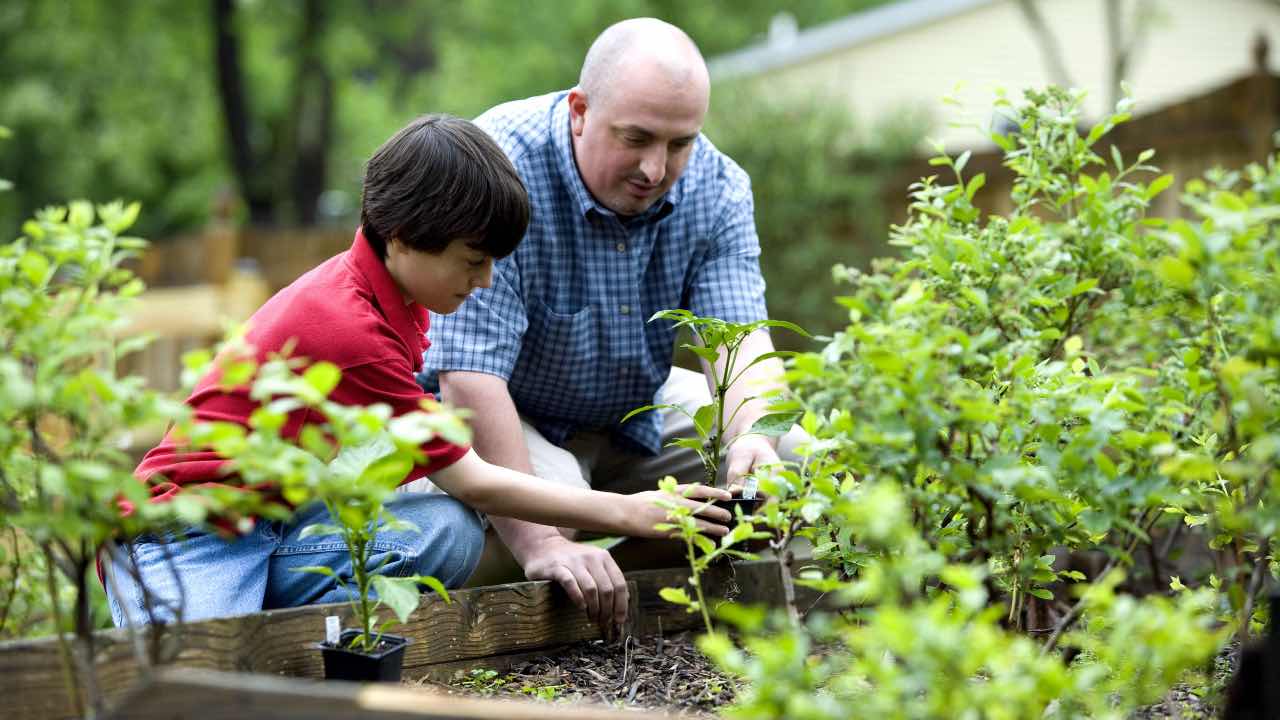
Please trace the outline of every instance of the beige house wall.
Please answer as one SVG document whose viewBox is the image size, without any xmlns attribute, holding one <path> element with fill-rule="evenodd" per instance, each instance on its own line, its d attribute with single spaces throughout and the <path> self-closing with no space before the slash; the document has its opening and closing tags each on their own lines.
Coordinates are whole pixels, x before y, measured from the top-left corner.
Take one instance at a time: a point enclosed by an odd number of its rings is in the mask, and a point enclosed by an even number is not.
<svg viewBox="0 0 1280 720">
<path fill-rule="evenodd" d="M 996 88 L 1003 88 L 1012 96 L 1019 96 L 1022 88 L 1043 86 L 1052 80 L 1039 45 L 1016 1 L 1003 0 L 924 26 L 914 28 L 762 75 L 756 81 L 764 88 L 811 88 L 846 103 L 864 128 L 869 127 L 897 108 L 914 107 L 926 110 L 936 123 L 931 137 L 943 139 L 949 151 L 991 146 L 982 133 L 970 128 L 947 127 L 948 122 L 965 119 L 989 125 Z M 1130 83 L 1141 115 L 1231 81 L 1253 70 L 1251 46 L 1258 32 L 1265 34 L 1271 49 L 1269 67 L 1280 71 L 1280 7 L 1264 0 L 1155 0 L 1158 15 L 1131 61 Z M 1090 118 L 1100 117 L 1109 97 L 1109 54 L 1102 0 L 1039 0 L 1046 21 L 1053 30 L 1074 85 L 1089 91 L 1086 106 Z M 961 101 L 959 107 L 942 103 L 949 94 Z M 1127 22 L 1134 1 L 1122 0 Z"/>
</svg>

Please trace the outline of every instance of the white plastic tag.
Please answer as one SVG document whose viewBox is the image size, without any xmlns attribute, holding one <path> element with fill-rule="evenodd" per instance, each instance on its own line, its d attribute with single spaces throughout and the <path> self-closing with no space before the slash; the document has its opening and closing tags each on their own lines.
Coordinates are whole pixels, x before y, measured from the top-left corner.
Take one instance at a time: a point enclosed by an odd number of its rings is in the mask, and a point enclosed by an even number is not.
<svg viewBox="0 0 1280 720">
<path fill-rule="evenodd" d="M 755 477 L 749 477 L 743 487 L 741 497 L 745 500 L 754 500 L 758 489 L 758 479 Z"/>
<path fill-rule="evenodd" d="M 332 646 L 337 646 L 340 639 L 340 630 L 341 628 L 339 616 L 326 616 L 325 621 L 325 630 L 326 642 Z"/>
</svg>

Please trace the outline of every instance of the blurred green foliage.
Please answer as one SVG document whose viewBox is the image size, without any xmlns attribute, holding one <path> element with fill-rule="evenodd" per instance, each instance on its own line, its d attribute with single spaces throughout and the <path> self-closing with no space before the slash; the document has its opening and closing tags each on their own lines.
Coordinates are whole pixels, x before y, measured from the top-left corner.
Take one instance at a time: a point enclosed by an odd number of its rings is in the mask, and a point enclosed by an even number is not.
<svg viewBox="0 0 1280 720">
<path fill-rule="evenodd" d="M 762 38 L 771 17 L 782 9 L 794 14 L 802 28 L 885 2 L 881 0 L 809 0 L 789 8 L 774 0 L 690 4 L 664 0 L 553 3 L 476 0 L 455 4 L 377 0 L 338 0 L 321 4 L 322 21 L 309 27 L 306 0 L 283 2 L 227 1 L 238 46 L 246 104 L 248 144 L 259 159 L 253 181 L 282 196 L 274 221 L 286 225 L 300 213 L 284 196 L 295 135 L 306 131 L 297 118 L 313 111 L 315 98 L 297 90 L 305 47 L 316 45 L 332 96 L 325 156 L 327 193 L 321 197 L 319 219 L 347 222 L 356 208 L 363 159 L 408 119 L 428 111 L 446 111 L 470 117 L 499 102 L 572 85 L 589 42 L 609 23 L 631 16 L 658 16 L 686 28 L 709 57 Z M 159 239 L 200 227 L 235 188 L 215 63 L 215 0 L 207 3 L 106 3 L 99 0 L 24 0 L 0 6 L 0 119 L 14 131 L 15 141 L 0 147 L 0 175 L 13 181 L 17 190 L 0 196 L 0 236 L 14 237 L 18 222 L 40 207 L 71 195 L 93 199 L 138 198 L 147 209 L 138 231 Z"/>
</svg>

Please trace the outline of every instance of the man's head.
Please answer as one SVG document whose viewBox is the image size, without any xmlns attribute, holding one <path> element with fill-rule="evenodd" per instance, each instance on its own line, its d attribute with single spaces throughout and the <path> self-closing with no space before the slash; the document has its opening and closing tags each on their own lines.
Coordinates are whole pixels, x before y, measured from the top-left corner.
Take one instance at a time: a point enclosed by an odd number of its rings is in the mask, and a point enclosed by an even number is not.
<svg viewBox="0 0 1280 720">
<path fill-rule="evenodd" d="M 438 312 L 452 312 L 474 287 L 487 287 L 493 259 L 510 255 L 526 232 L 530 210 L 526 190 L 509 159 L 489 136 L 469 121 L 445 115 L 427 115 L 414 120 L 380 147 L 367 163 L 363 188 L 361 215 L 362 232 L 370 245 L 385 263 L 406 297 Z"/>
<path fill-rule="evenodd" d="M 617 213 L 629 216 L 644 212 L 674 184 L 684 169 L 708 109 L 710 84 L 706 66 L 695 44 L 682 30 L 655 18 L 636 18 L 611 25 L 593 43 L 584 62 L 578 86 L 571 90 L 568 97 L 575 162 L 585 185 L 598 202 Z"/>
</svg>

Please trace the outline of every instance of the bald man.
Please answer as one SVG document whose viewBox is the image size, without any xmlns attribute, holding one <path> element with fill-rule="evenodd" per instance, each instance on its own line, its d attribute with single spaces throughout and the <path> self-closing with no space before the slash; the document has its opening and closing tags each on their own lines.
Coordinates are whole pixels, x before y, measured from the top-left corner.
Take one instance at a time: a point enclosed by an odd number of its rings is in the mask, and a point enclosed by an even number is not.
<svg viewBox="0 0 1280 720">
<path fill-rule="evenodd" d="M 506 151 L 528 188 L 532 207 L 530 227 L 515 253 L 495 265 L 492 287 L 476 291 L 456 314 L 431 318 L 429 339 L 438 343 L 427 355 L 422 382 L 452 403 L 473 409 L 474 447 L 485 460 L 557 482 L 615 490 L 650 489 L 667 473 L 692 483 L 701 480 L 701 461 L 690 451 L 663 447 L 672 437 L 693 435 L 692 425 L 680 413 L 651 413 L 618 423 L 630 409 L 657 401 L 679 404 L 691 411 L 709 402 L 708 382 L 699 374 L 672 367 L 675 332 L 670 322 L 645 322 L 658 309 L 681 308 L 739 323 L 767 317 L 748 175 L 701 134 L 711 89 L 705 63 L 693 41 L 678 28 L 653 18 L 626 20 L 607 28 L 590 47 L 576 88 L 500 105 L 476 120 Z M 625 580 L 609 552 L 576 542 L 554 528 L 495 516 L 493 526 L 529 579 L 554 579 L 597 620 L 625 620 L 627 602 Z M 758 465 L 777 462 L 776 440 L 746 434 L 731 445 L 725 464 L 731 484 Z M 782 370 L 774 361 L 757 364 L 729 396 L 729 408 L 775 384 Z M 764 411 L 762 400 L 745 405 L 725 437 L 742 435 Z M 773 349 L 768 333 L 760 332 L 744 343 L 738 367 Z"/>
</svg>

